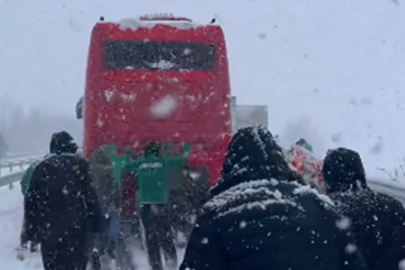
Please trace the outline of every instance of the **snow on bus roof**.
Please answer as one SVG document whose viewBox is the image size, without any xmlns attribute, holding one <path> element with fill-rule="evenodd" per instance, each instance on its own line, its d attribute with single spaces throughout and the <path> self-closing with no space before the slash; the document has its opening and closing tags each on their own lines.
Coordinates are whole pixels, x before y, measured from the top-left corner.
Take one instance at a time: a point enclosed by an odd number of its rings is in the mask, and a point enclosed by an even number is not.
<svg viewBox="0 0 405 270">
<path fill-rule="evenodd" d="M 161 20 L 168 21 L 166 20 L 173 21 L 187 21 L 192 22 L 192 20 L 188 18 L 184 17 L 177 17 L 175 16 L 171 13 L 155 13 L 153 14 L 146 14 L 140 17 L 140 20 L 144 21 L 147 20 L 152 21 Z"/>
<path fill-rule="evenodd" d="M 207 25 L 192 22 L 189 18 L 177 17 L 165 15 L 146 15 L 136 18 L 127 18 L 120 21 L 116 24 L 123 30 L 130 29 L 135 32 L 139 28 L 146 28 L 151 29 L 158 25 L 164 25 L 169 26 L 175 28 L 179 30 L 185 30 L 195 28 L 204 27 Z"/>
</svg>

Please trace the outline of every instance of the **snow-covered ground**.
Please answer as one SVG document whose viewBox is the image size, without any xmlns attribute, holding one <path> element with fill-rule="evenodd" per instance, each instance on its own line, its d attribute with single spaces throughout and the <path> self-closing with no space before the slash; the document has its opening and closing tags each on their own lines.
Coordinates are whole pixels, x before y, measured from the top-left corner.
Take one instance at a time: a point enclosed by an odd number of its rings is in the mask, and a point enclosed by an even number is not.
<svg viewBox="0 0 405 270">
<path fill-rule="evenodd" d="M 16 249 L 19 244 L 19 237 L 22 224 L 23 210 L 23 197 L 18 187 L 11 189 L 7 187 L 0 187 L 0 199 L 1 197 L 0 211 L 0 270 L 33 270 L 42 269 L 42 263 L 39 254 L 31 254 L 23 261 L 17 260 L 17 253 Z M 137 267 L 137 270 L 147 270 L 149 269 L 147 260 L 145 254 L 138 247 L 133 246 L 132 248 L 134 257 L 134 261 Z M 178 253 L 180 260 L 183 255 L 183 250 L 179 250 Z"/>
<path fill-rule="evenodd" d="M 10 190 L 7 186 L 0 188 L 0 197 L 2 198 L 2 202 L 0 205 L 0 232 L 2 236 L 0 238 L 0 269 L 9 270 L 22 270 L 41 269 L 42 263 L 39 256 L 35 255 L 26 259 L 26 261 L 22 262 L 17 259 L 17 253 L 16 248 L 18 247 L 22 221 L 23 211 L 23 198 L 18 187 Z"/>
</svg>

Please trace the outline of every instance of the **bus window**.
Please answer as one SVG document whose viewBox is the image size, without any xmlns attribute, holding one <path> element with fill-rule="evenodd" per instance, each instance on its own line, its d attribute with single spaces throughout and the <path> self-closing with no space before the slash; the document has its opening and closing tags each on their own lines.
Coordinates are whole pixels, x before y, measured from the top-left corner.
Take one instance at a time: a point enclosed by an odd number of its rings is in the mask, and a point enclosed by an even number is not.
<svg viewBox="0 0 405 270">
<path fill-rule="evenodd" d="M 109 41 L 104 43 L 104 49 L 106 68 L 110 70 L 159 70 L 200 71 L 206 71 L 213 70 L 215 65 L 215 47 L 211 44 L 188 43 L 166 42 L 150 42 L 128 41 Z"/>
</svg>

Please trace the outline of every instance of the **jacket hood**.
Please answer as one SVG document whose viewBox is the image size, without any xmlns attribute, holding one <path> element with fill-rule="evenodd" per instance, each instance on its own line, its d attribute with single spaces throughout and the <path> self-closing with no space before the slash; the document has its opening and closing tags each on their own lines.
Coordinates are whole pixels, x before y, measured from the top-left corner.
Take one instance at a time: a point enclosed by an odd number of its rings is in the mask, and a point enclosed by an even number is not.
<svg viewBox="0 0 405 270">
<path fill-rule="evenodd" d="M 275 141 L 271 133 L 265 128 L 261 126 L 253 126 L 240 129 L 233 137 L 228 147 L 219 182 L 210 191 L 212 197 L 238 184 L 252 180 L 268 179 L 287 180 L 297 180 L 297 176 L 289 167 L 284 157 L 282 150 Z"/>
<path fill-rule="evenodd" d="M 77 152 L 78 148 L 77 144 L 75 143 L 73 138 L 69 133 L 65 131 L 61 131 L 53 134 L 51 139 L 50 146 L 50 153 L 59 155 L 63 153 L 71 153 L 73 154 Z"/>
<path fill-rule="evenodd" d="M 342 192 L 350 190 L 356 190 L 364 188 L 367 188 L 365 171 L 359 154 L 352 150 L 344 148 L 338 148 L 334 150 L 330 150 L 325 158 L 323 166 L 322 172 L 326 187 L 328 193 L 338 192 Z"/>
</svg>

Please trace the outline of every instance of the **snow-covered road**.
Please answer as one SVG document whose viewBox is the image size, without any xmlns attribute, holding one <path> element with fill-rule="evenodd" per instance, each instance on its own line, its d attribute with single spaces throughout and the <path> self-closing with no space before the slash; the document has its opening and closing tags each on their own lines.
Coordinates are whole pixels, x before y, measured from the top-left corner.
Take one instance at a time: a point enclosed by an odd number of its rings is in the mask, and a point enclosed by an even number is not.
<svg viewBox="0 0 405 270">
<path fill-rule="evenodd" d="M 23 261 L 17 260 L 17 253 L 16 249 L 19 244 L 19 237 L 21 229 L 23 212 L 23 197 L 20 191 L 19 186 L 15 185 L 14 189 L 9 189 L 9 187 L 0 187 L 0 199 L 1 197 L 0 209 L 0 270 L 38 270 L 43 269 L 41 260 L 39 254 L 31 254 Z M 137 266 L 136 270 L 147 270 L 149 269 L 145 253 L 138 248 L 133 247 L 134 262 Z M 179 250 L 178 253 L 181 259 L 183 255 L 183 250 Z"/>
<path fill-rule="evenodd" d="M 17 260 L 17 253 L 16 249 L 19 244 L 19 237 L 21 229 L 23 212 L 23 197 L 20 191 L 20 187 L 16 184 L 11 190 L 8 186 L 0 187 L 0 196 L 1 200 L 0 207 L 0 270 L 38 270 L 42 269 L 42 263 L 39 254 L 31 254 L 23 261 Z M 149 269 L 146 257 L 143 251 L 136 247 L 133 247 L 134 262 L 137 266 L 137 270 L 145 270 Z M 377 190 L 391 194 L 401 200 L 401 202 L 405 204 L 405 195 L 403 192 L 404 189 L 398 189 L 404 186 L 400 184 L 398 188 L 391 188 L 387 191 L 387 187 L 381 186 L 376 186 L 375 183 L 371 186 Z M 184 250 L 179 250 L 179 255 L 181 260 Z M 393 183 L 388 182 L 391 186 Z"/>
<path fill-rule="evenodd" d="M 23 270 L 42 269 L 42 264 L 38 254 L 33 254 L 33 256 L 29 256 L 24 262 L 20 261 L 16 258 L 17 254 L 16 248 L 18 247 L 22 221 L 23 209 L 23 198 L 18 187 L 16 187 L 10 190 L 8 187 L 2 187 L 0 190 L 1 205 L 0 203 L 0 235 L 1 233 L 0 241 L 0 269 L 9 270 Z"/>
</svg>

